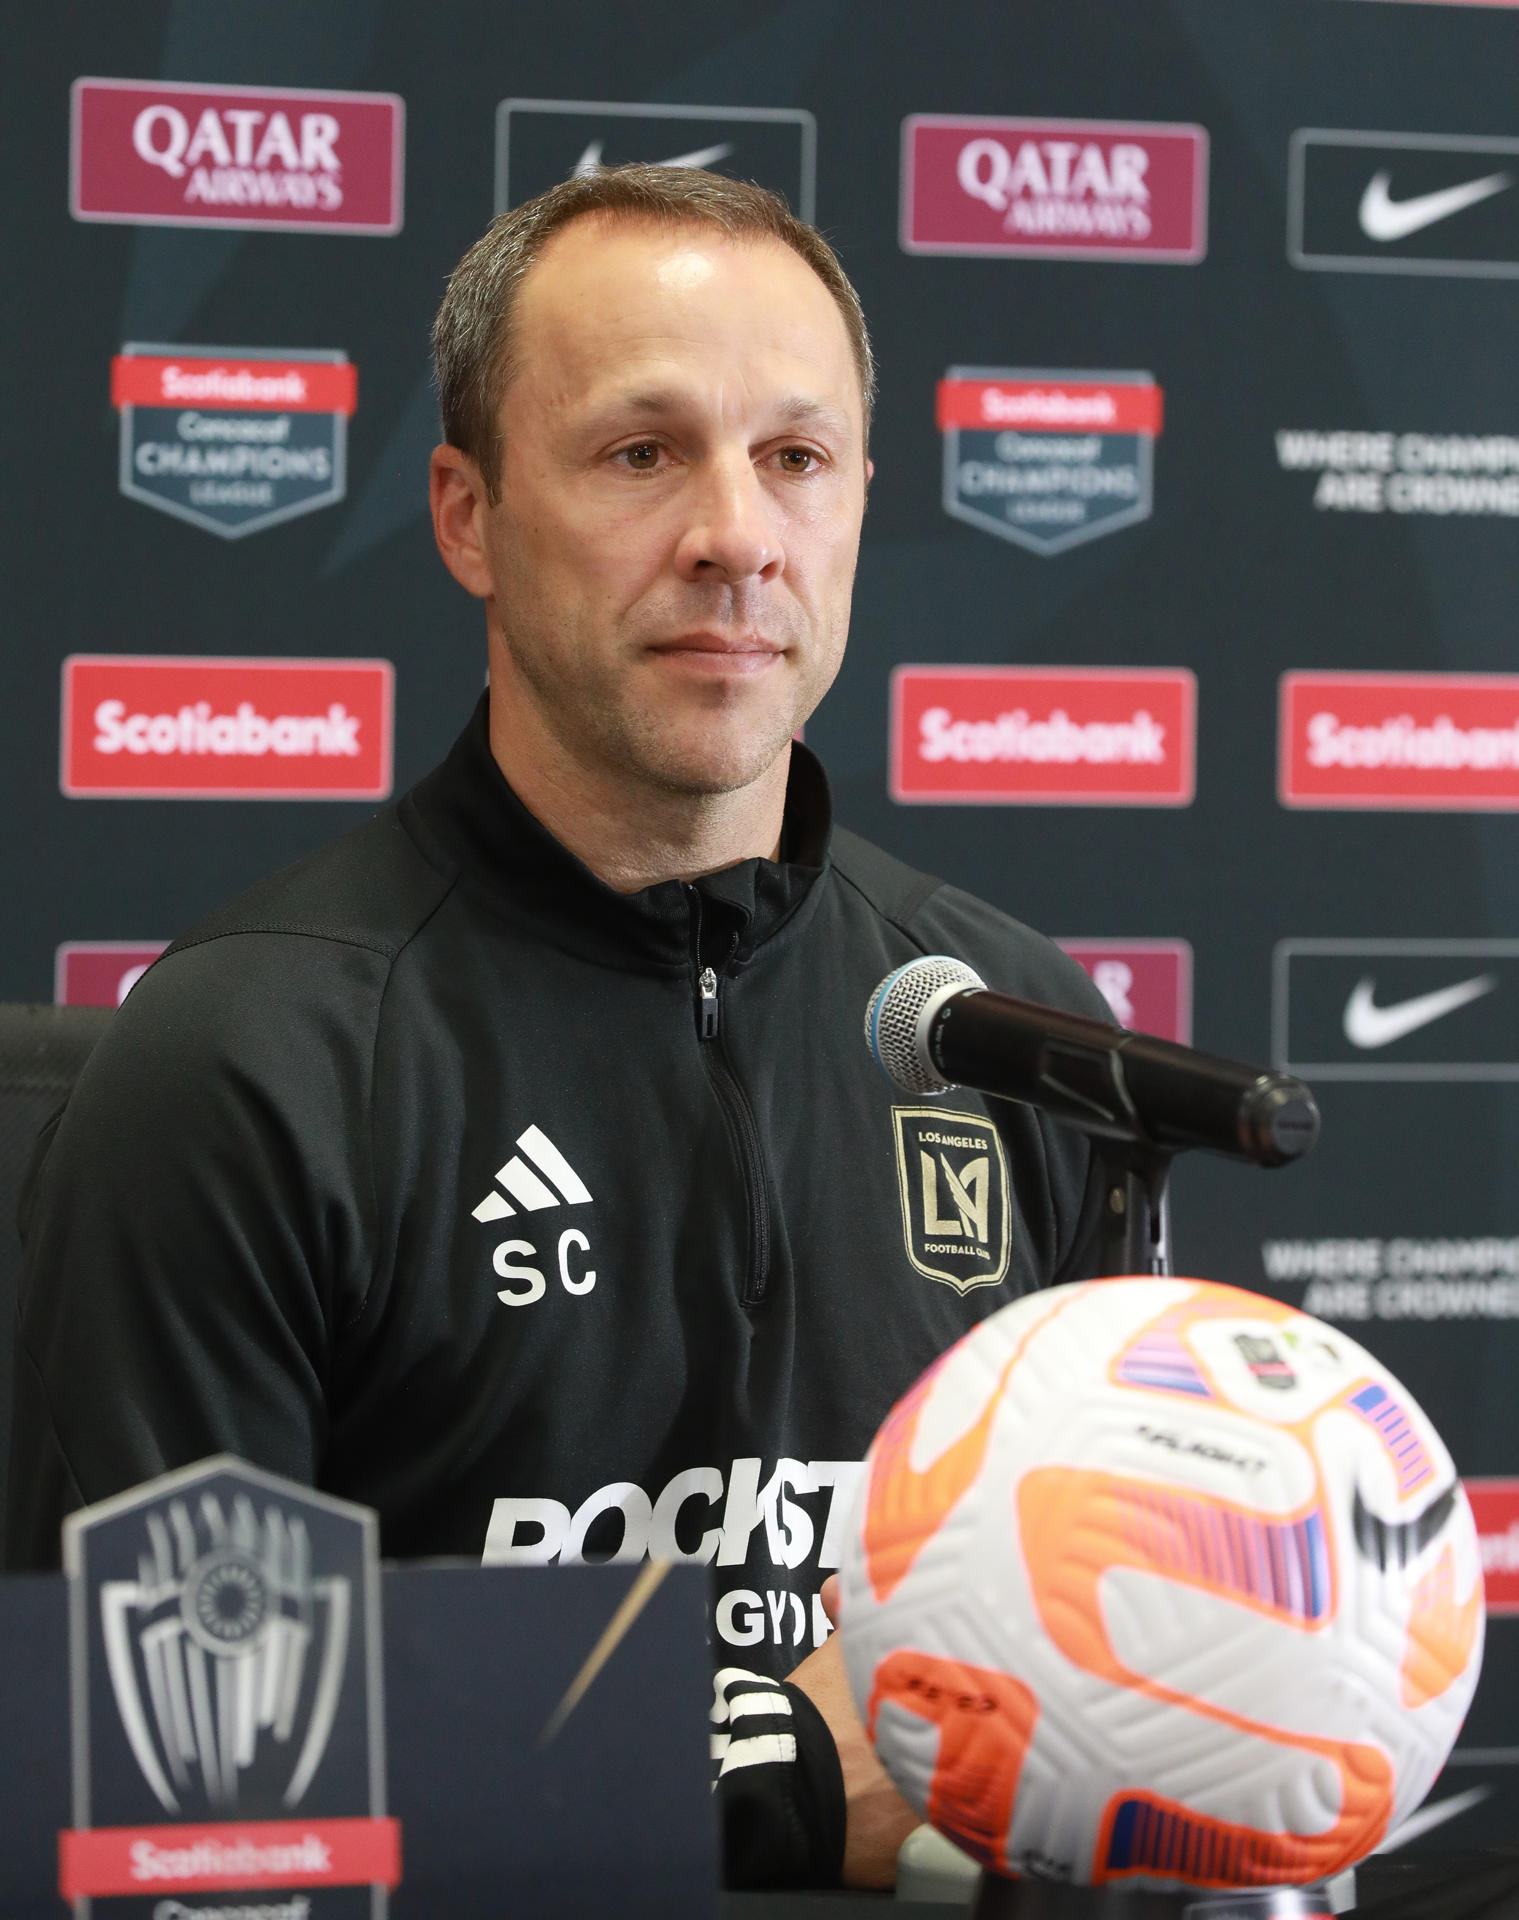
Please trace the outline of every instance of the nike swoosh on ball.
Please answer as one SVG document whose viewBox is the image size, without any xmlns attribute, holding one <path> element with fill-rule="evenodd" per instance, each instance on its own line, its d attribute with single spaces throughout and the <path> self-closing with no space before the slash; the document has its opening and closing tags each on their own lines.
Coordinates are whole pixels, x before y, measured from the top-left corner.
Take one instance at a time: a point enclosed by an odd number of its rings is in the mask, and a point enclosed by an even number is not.
<svg viewBox="0 0 1519 1920">
<path fill-rule="evenodd" d="M 1372 240 L 1385 243 L 1397 241 L 1449 217 L 1513 185 L 1513 175 L 1502 172 L 1397 202 L 1390 198 L 1391 173 L 1385 169 L 1372 176 L 1359 205 L 1359 222 L 1364 233 Z"/>
<path fill-rule="evenodd" d="M 1345 1038 L 1357 1048 L 1368 1050 L 1384 1047 L 1447 1015 L 1494 990 L 1498 984 L 1496 976 L 1486 974 L 1380 1008 L 1374 1003 L 1375 977 L 1366 975 L 1357 983 L 1346 1003 L 1343 1020 Z"/>
</svg>

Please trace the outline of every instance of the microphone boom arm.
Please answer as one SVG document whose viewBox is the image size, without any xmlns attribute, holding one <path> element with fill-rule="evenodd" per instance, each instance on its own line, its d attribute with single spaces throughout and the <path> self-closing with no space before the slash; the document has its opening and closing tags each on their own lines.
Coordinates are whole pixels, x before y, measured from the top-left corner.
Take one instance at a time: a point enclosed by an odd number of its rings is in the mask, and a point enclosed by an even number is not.
<svg viewBox="0 0 1519 1920">
<path fill-rule="evenodd" d="M 1098 1233 L 1098 1275 L 1170 1274 L 1170 1161 L 1177 1150 L 1216 1143 L 1221 1128 L 1234 1135 L 1241 1155 L 1263 1166 L 1283 1166 L 1309 1149 L 1318 1135 L 1318 1111 L 1307 1086 L 1289 1075 L 1231 1061 L 1053 1008 L 1038 1008 L 1038 1025 L 1022 1032 L 1024 1058 L 1016 1062 L 1019 1084 L 1037 1087 L 1039 1109 L 1094 1138 L 1103 1180 Z M 1005 1010 L 1026 1005 L 985 989 L 948 996 L 932 1018 L 927 1039 L 932 1056 L 950 1078 L 1004 1098 L 984 1085 L 991 1041 L 1005 1054 L 1010 1042 Z M 1164 1091 L 1190 1066 L 1185 1087 L 1198 1117 L 1196 1127 L 1146 1128 L 1136 1099 Z M 1213 1072 L 1200 1089 L 1194 1066 L 1205 1061 Z"/>
<path fill-rule="evenodd" d="M 1168 1174 L 1173 1154 L 1194 1147 L 1266 1167 L 1283 1166 L 1307 1153 L 1317 1138 L 1320 1116 L 1309 1087 L 1291 1075 L 1215 1056 L 1108 1023 L 993 992 L 973 969 L 949 955 L 925 955 L 901 965 L 880 982 L 865 1012 L 865 1041 L 886 1076 L 905 1092 L 932 1095 L 962 1084 L 988 1096 L 1024 1103 L 1091 1137 L 1102 1183 L 1097 1268 L 1103 1276 L 1170 1272 Z"/>
<path fill-rule="evenodd" d="M 1020 1097 L 987 1082 L 986 1059 L 1001 1057 L 1013 1070 L 1019 1087 L 1038 1087 L 1037 1105 L 1054 1118 L 1094 1136 L 1166 1155 L 1191 1147 L 1219 1150 L 1219 1139 L 1232 1139 L 1237 1155 L 1267 1167 L 1286 1165 L 1306 1153 L 1317 1138 L 1319 1115 L 1310 1090 L 1294 1076 L 1233 1061 L 1080 1016 L 981 989 L 947 996 L 934 1014 L 927 1038 L 930 1054 L 950 1080 L 1005 1097 Z M 1192 1117 L 1149 1130 L 1141 1118 L 1141 1110 L 1184 1110 Z M 1174 1087 L 1185 1094 L 1184 1102 L 1161 1103 Z M 1020 1026 L 1007 1015 L 1038 1015 Z"/>
</svg>

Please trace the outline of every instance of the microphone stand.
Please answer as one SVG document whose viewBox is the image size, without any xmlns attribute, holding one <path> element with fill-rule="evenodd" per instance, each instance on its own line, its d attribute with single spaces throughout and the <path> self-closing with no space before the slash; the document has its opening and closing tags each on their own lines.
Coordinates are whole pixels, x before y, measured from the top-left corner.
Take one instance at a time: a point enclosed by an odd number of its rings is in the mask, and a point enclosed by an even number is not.
<svg viewBox="0 0 1519 1920">
<path fill-rule="evenodd" d="M 1168 1185 L 1172 1155 L 1109 1139 L 1093 1141 L 1102 1175 L 1103 1197 L 1098 1237 L 1098 1278 L 1140 1275 L 1168 1276 L 1171 1272 L 1170 1206 Z"/>
</svg>

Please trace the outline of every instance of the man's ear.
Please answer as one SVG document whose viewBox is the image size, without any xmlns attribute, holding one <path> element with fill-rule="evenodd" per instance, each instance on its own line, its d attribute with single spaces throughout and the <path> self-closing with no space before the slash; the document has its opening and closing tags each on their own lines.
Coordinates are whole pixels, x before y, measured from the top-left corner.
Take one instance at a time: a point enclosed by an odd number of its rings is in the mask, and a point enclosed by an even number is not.
<svg viewBox="0 0 1519 1920">
<path fill-rule="evenodd" d="M 482 476 L 474 461 L 459 449 L 447 444 L 436 447 L 431 454 L 429 480 L 430 504 L 436 544 L 444 562 L 455 579 L 474 597 L 486 599 L 494 592 L 485 542 L 486 519 L 490 505 Z"/>
</svg>

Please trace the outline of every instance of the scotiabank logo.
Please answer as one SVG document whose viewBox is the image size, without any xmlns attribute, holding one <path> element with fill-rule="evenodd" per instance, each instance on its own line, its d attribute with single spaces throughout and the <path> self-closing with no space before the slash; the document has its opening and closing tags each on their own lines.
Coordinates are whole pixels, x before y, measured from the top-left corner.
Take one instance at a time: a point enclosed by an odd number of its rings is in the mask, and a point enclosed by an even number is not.
<svg viewBox="0 0 1519 1920">
<path fill-rule="evenodd" d="M 1195 675 L 1184 669 L 1072 669 L 903 666 L 892 675 L 890 791 L 898 802 L 1188 806 L 1195 790 Z"/>
<path fill-rule="evenodd" d="M 402 225 L 404 103 L 397 95 L 81 78 L 72 87 L 70 209 L 77 220 L 119 223 L 394 234 Z"/>
<path fill-rule="evenodd" d="M 392 784 L 393 668 L 388 661 L 73 655 L 64 662 L 61 787 L 69 797 L 136 798 L 384 799 Z"/>
<path fill-rule="evenodd" d="M 1513 675 L 1299 671 L 1282 676 L 1279 715 L 1279 795 L 1283 805 L 1306 808 L 1509 811 L 1519 808 L 1519 676 Z"/>
<path fill-rule="evenodd" d="M 205 1826 L 185 1824 L 66 1830 L 59 1834 L 59 1889 L 65 1899 L 81 1903 L 91 1898 L 181 1892 L 192 1894 L 246 1892 L 259 1896 L 262 1903 L 188 1907 L 175 1900 L 160 1900 L 150 1909 L 155 1920 L 194 1920 L 197 1915 L 255 1915 L 260 1920 L 306 1920 L 314 1904 L 299 1895 L 284 1898 L 290 1888 L 396 1886 L 400 1880 L 400 1828 L 394 1819 L 342 1818 L 310 1821 L 243 1821 Z M 385 1912 L 366 1895 L 349 1912 Z"/>
<path fill-rule="evenodd" d="M 1197 263 L 1206 253 L 1208 136 L 1198 125 L 977 118 L 955 115 L 915 115 L 904 120 L 902 134 L 901 244 L 907 252 Z"/>
<path fill-rule="evenodd" d="M 1463 1481 L 1476 1523 L 1481 1553 L 1488 1614 L 1519 1614 L 1519 1478 L 1476 1478 Z"/>
</svg>

